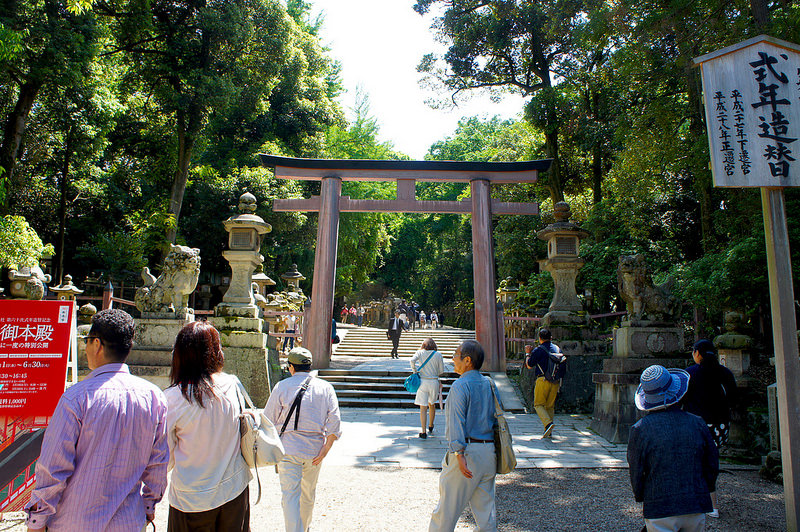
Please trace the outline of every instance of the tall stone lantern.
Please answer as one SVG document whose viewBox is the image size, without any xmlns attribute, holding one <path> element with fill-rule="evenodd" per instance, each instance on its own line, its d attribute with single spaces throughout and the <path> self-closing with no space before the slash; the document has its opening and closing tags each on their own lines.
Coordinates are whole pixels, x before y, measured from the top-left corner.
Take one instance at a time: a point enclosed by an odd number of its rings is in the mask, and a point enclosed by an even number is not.
<svg viewBox="0 0 800 532">
<path fill-rule="evenodd" d="M 586 262 L 579 255 L 579 247 L 581 239 L 587 237 L 590 233 L 577 225 L 569 221 L 571 213 L 569 205 L 565 202 L 557 202 L 554 207 L 555 222 L 536 233 L 538 238 L 547 242 L 547 259 L 539 261 L 541 267 L 550 273 L 554 282 L 554 295 L 548 311 L 542 322 L 547 325 L 558 323 L 570 324 L 585 321 L 584 317 L 578 315 L 583 309 L 582 303 L 578 297 L 575 284 L 578 273 Z"/>
<path fill-rule="evenodd" d="M 296 264 L 292 264 L 288 271 L 281 275 L 281 279 L 285 281 L 288 287 L 287 290 L 289 292 L 298 292 L 299 288 L 299 282 L 306 279 L 298 270 Z"/>
<path fill-rule="evenodd" d="M 256 214 L 256 198 L 248 192 L 240 197 L 238 214 L 222 222 L 228 234 L 228 249 L 223 252 L 223 257 L 229 262 L 232 272 L 230 284 L 220 304 L 215 308 L 215 316 L 208 320 L 220 333 L 220 337 L 225 353 L 225 371 L 236 374 L 256 404 L 264 404 L 269 396 L 271 388 L 279 379 L 280 369 L 277 352 L 267 348 L 267 335 L 262 332 L 263 320 L 258 317 L 258 308 L 254 294 L 253 272 L 263 263 L 263 257 L 260 253 L 261 237 L 271 230 L 271 226 Z"/>
<path fill-rule="evenodd" d="M 257 318 L 258 312 L 252 289 L 253 275 L 257 267 L 263 263 L 264 258 L 260 253 L 261 239 L 263 235 L 271 231 L 271 226 L 255 213 L 257 205 L 255 196 L 247 192 L 240 197 L 238 208 L 240 213 L 224 221 L 223 225 L 229 234 L 228 243 L 228 249 L 223 252 L 223 257 L 229 262 L 232 272 L 231 281 L 221 303 L 217 308 L 216 315 L 224 315 Z"/>
</svg>

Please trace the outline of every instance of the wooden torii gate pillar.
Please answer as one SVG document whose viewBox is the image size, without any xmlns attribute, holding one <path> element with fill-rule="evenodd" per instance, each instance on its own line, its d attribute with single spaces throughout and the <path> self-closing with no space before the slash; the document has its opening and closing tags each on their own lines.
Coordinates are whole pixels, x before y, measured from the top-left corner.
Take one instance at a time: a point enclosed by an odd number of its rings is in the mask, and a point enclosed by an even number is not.
<svg viewBox="0 0 800 532">
<path fill-rule="evenodd" d="M 311 300 L 311 312 L 303 334 L 305 346 L 312 352 L 314 368 L 326 368 L 330 366 L 331 340 L 339 216 L 341 212 L 384 212 L 472 214 L 473 273 L 475 307 L 476 339 L 485 349 L 486 357 L 482 368 L 487 371 L 504 371 L 506 366 L 504 345 L 497 316 L 492 221 L 492 214 L 535 215 L 539 213 L 538 204 L 503 202 L 491 199 L 491 184 L 535 182 L 539 172 L 549 169 L 551 160 L 498 163 L 441 161 L 397 161 L 302 159 L 261 154 L 262 165 L 274 168 L 276 178 L 321 181 L 321 195 L 305 199 L 274 199 L 273 211 L 294 211 L 319 212 L 318 232 Z M 415 181 L 471 183 L 471 199 L 459 201 L 422 201 L 415 198 Z M 379 181 L 397 181 L 397 200 L 352 199 L 341 195 L 342 180 Z"/>
</svg>

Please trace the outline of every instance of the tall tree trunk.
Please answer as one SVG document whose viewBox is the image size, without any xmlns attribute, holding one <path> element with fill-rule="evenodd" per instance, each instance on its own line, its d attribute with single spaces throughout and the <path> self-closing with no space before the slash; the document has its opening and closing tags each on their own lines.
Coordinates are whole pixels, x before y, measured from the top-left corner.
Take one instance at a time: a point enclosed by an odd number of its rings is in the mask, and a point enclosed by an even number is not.
<svg viewBox="0 0 800 532">
<path fill-rule="evenodd" d="M 708 253 L 711 249 L 714 238 L 712 219 L 712 197 L 713 189 L 710 172 L 707 168 L 688 169 L 693 177 L 695 189 L 698 193 L 700 198 L 700 218 L 703 252 Z M 689 123 L 689 129 L 692 134 L 692 138 L 697 139 L 703 138 L 706 134 L 703 118 L 699 73 L 695 69 L 688 65 L 685 71 L 688 101 Z"/>
<path fill-rule="evenodd" d="M 549 133 L 545 133 L 545 149 L 546 157 L 552 159 L 551 167 L 548 173 L 547 185 L 550 191 L 551 197 L 554 205 L 558 202 L 563 201 L 564 198 L 560 172 L 559 148 L 558 131 Z"/>
<path fill-rule="evenodd" d="M 765 32 L 770 22 L 770 17 L 767 0 L 750 0 L 751 11 L 756 29 L 760 32 Z"/>
<path fill-rule="evenodd" d="M 174 226 L 168 230 L 167 239 L 170 243 L 175 243 L 179 218 L 188 177 L 189 168 L 195 139 L 195 135 L 187 130 L 185 126 L 185 119 L 182 118 L 182 113 L 179 113 L 178 126 L 178 138 L 179 142 L 178 151 L 178 165 L 174 177 L 171 191 L 169 211 L 174 217 Z"/>
<path fill-rule="evenodd" d="M 66 199 L 69 180 L 69 172 L 71 160 L 73 154 L 72 143 L 74 126 L 70 124 L 66 139 L 64 159 L 61 172 L 60 185 L 59 220 L 58 242 L 57 257 L 58 255 L 56 277 L 59 286 L 63 283 L 64 269 L 65 228 L 66 220 Z"/>
<path fill-rule="evenodd" d="M 12 180 L 20 146 L 22 142 L 28 116 L 39 91 L 41 87 L 41 81 L 28 81 L 21 86 L 15 107 L 8 116 L 4 130 L 2 145 L 0 147 L 0 204 L 0 214 L 5 214 L 8 209 L 8 194 Z"/>
</svg>

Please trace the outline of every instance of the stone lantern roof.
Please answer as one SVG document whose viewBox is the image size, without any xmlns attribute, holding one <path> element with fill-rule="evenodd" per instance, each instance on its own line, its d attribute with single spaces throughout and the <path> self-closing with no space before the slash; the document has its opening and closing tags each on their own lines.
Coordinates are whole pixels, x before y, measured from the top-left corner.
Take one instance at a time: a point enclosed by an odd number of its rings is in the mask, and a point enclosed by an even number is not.
<svg viewBox="0 0 800 532">
<path fill-rule="evenodd" d="M 542 240 L 546 241 L 557 235 L 572 235 L 581 238 L 590 236 L 590 232 L 569 221 L 571 210 L 569 204 L 563 201 L 555 204 L 554 209 L 554 216 L 556 221 L 537 232 L 537 237 Z"/>
<path fill-rule="evenodd" d="M 267 223 L 259 216 L 255 214 L 257 205 L 255 196 L 248 192 L 246 192 L 240 197 L 238 206 L 239 214 L 230 217 L 222 223 L 229 233 L 232 229 L 245 229 L 250 228 L 254 229 L 261 235 L 271 232 L 271 225 Z"/>
<path fill-rule="evenodd" d="M 289 270 L 280 276 L 283 280 L 289 281 L 290 280 L 294 280 L 298 282 L 306 279 L 306 277 L 301 274 L 298 270 L 296 264 L 292 264 Z"/>
<path fill-rule="evenodd" d="M 71 300 L 75 298 L 75 296 L 82 294 L 84 291 L 77 288 L 72 282 L 72 276 L 68 274 L 64 276 L 64 282 L 62 285 L 55 287 L 50 287 L 50 290 L 54 292 L 58 295 L 58 299 L 63 300 Z"/>
</svg>

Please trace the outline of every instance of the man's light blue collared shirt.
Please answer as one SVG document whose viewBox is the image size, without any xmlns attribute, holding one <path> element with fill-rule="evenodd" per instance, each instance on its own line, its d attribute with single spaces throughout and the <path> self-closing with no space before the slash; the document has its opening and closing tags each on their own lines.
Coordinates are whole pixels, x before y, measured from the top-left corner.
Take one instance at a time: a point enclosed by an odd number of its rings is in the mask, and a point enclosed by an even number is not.
<svg viewBox="0 0 800 532">
<path fill-rule="evenodd" d="M 466 438 L 486 440 L 493 440 L 493 428 L 496 421 L 493 395 L 490 378 L 482 376 L 478 370 L 471 370 L 466 372 L 454 382 L 450 390 L 445 407 L 446 429 L 446 438 L 448 442 L 448 452 L 459 452 L 465 450 L 467 443 Z"/>
</svg>

